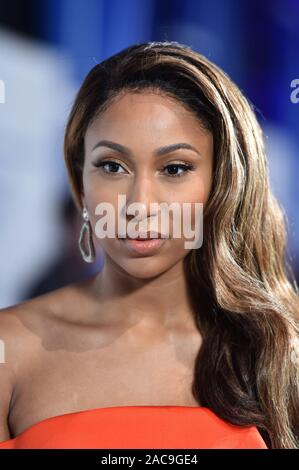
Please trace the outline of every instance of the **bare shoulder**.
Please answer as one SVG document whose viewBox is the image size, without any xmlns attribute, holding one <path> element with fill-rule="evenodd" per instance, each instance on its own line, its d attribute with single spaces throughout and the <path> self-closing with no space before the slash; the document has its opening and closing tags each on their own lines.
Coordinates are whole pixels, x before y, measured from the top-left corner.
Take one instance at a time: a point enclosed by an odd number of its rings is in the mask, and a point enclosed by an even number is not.
<svg viewBox="0 0 299 470">
<path fill-rule="evenodd" d="M 47 327 L 49 322 L 60 321 L 68 321 L 76 310 L 80 308 L 81 303 L 84 302 L 84 290 L 90 279 L 81 281 L 75 282 L 36 297 L 32 299 L 29 299 L 8 307 L 0 309 L 0 334 L 7 335 L 11 333 L 14 338 L 18 335 L 26 335 L 33 338 L 34 333 L 40 328 Z"/>
<path fill-rule="evenodd" d="M 18 362 L 24 360 L 33 347 L 39 343 L 46 333 L 50 331 L 49 327 L 57 323 L 68 322 L 72 317 L 72 311 L 80 307 L 81 297 L 83 297 L 81 291 L 84 284 L 83 280 L 63 287 L 5 308 L 0 309 L 0 339 L 4 342 L 6 360 L 16 371 Z"/>
<path fill-rule="evenodd" d="M 46 322 L 55 318 L 55 312 L 58 312 L 58 307 L 63 301 L 69 287 L 68 286 L 39 296 L 2 309 L 0 309 L 0 336 L 11 348 L 9 352 L 14 356 L 19 352 L 18 348 L 22 346 L 22 351 L 25 352 L 23 348 L 27 344 L 27 340 L 31 339 L 33 341 L 40 328 L 46 326 Z"/>
<path fill-rule="evenodd" d="M 64 320 L 62 313 L 66 304 L 69 304 L 76 294 L 76 284 L 70 284 L 70 285 L 8 307 L 0 309 L 0 442 L 7 439 L 11 438 L 11 433 L 9 427 L 9 416 L 13 408 L 17 393 L 18 387 L 27 370 L 31 370 L 41 351 L 49 337 L 51 331 L 55 330 L 55 324 Z"/>
<path fill-rule="evenodd" d="M 30 347 L 30 333 L 23 320 L 31 315 L 32 309 L 29 305 L 30 303 L 24 302 L 24 303 L 0 309 L 0 376 L 0 442 L 11 437 L 8 423 L 9 421 L 9 415 L 13 406 L 14 398 L 14 393 L 16 386 L 18 373 L 21 367 L 27 352 Z"/>
</svg>

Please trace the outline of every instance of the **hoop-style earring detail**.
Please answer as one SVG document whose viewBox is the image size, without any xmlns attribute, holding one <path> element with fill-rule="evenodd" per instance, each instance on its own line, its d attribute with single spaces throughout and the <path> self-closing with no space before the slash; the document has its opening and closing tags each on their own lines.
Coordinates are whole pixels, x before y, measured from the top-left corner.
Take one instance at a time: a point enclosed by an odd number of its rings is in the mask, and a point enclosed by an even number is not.
<svg viewBox="0 0 299 470">
<path fill-rule="evenodd" d="M 84 221 L 80 231 L 79 241 L 78 242 L 80 251 L 83 258 L 85 262 L 91 263 L 94 262 L 95 258 L 95 251 L 92 238 L 90 222 L 89 221 L 89 217 L 87 209 L 84 207 L 82 214 Z M 87 249 L 86 251 L 85 244 L 85 240 L 87 245 Z"/>
</svg>

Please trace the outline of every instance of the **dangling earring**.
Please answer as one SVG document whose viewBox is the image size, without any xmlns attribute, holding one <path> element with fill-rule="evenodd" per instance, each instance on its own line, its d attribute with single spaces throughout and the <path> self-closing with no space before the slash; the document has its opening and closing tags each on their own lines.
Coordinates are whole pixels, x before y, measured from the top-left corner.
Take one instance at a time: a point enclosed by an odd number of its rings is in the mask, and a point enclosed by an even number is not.
<svg viewBox="0 0 299 470">
<path fill-rule="evenodd" d="M 78 242 L 80 251 L 83 258 L 85 262 L 92 263 L 95 259 L 95 253 L 91 232 L 91 228 L 89 220 L 88 210 L 84 207 L 82 214 L 84 221 L 80 231 L 79 241 Z M 86 252 L 85 247 L 85 243 L 84 243 L 86 235 L 87 235 L 87 246 L 88 252 Z"/>
</svg>

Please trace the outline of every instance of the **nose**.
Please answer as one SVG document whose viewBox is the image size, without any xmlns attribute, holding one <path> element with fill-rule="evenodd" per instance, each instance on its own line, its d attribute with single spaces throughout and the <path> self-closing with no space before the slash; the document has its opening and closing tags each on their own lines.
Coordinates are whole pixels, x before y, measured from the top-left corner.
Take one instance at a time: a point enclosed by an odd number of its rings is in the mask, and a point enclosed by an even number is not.
<svg viewBox="0 0 299 470">
<path fill-rule="evenodd" d="M 155 185 L 151 178 L 145 174 L 136 175 L 126 196 L 126 200 L 127 204 L 126 213 L 127 217 L 130 218 L 134 217 L 138 220 L 143 220 L 151 216 L 155 216 L 159 214 L 158 202 Z"/>
</svg>

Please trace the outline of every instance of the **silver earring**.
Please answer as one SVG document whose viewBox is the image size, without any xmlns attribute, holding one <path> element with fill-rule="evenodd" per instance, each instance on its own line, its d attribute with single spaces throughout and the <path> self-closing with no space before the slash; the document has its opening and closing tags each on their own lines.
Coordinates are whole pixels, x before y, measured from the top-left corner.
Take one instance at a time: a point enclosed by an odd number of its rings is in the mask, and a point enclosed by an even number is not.
<svg viewBox="0 0 299 470">
<path fill-rule="evenodd" d="M 85 262 L 92 263 L 95 259 L 95 251 L 92 238 L 88 212 L 86 208 L 84 207 L 82 214 L 84 221 L 80 231 L 79 241 L 78 242 L 80 251 L 83 258 Z M 85 238 L 87 238 L 87 249 L 88 251 L 85 250 Z"/>
</svg>

